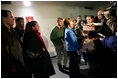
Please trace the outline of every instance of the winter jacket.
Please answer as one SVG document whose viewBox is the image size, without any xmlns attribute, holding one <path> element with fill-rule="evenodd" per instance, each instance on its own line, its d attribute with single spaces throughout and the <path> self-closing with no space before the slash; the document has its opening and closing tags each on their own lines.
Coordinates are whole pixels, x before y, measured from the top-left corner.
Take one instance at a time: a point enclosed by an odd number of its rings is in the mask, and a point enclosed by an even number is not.
<svg viewBox="0 0 118 79">
<path fill-rule="evenodd" d="M 28 65 L 30 70 L 32 73 L 38 73 L 41 77 L 50 76 L 54 74 L 55 74 L 55 73 L 51 60 L 50 56 L 47 50 L 44 45 L 44 44 L 41 39 L 37 36 L 36 31 L 32 31 L 34 30 L 27 32 L 24 34 L 23 50 L 25 54 L 25 62 L 27 63 L 27 67 Z"/>
</svg>

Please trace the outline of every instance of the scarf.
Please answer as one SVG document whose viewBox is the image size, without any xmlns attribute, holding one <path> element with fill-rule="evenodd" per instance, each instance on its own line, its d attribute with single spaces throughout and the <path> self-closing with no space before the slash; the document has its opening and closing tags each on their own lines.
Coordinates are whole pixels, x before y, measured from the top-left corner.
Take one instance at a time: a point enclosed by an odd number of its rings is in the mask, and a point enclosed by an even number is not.
<svg viewBox="0 0 118 79">
<path fill-rule="evenodd" d="M 44 43 L 44 41 L 40 34 L 41 33 L 37 31 L 39 30 L 37 30 L 31 29 L 36 32 L 37 36 L 39 37 L 43 44 L 46 49 L 45 41 Z"/>
</svg>

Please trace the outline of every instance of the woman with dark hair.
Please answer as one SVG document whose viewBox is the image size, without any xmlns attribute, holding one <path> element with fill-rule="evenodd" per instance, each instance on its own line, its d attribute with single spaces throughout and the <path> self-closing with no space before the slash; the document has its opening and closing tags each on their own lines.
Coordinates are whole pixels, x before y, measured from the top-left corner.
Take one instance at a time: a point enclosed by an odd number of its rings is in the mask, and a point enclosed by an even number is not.
<svg viewBox="0 0 118 79">
<path fill-rule="evenodd" d="M 77 51 L 80 50 L 80 47 L 77 41 L 77 38 L 75 34 L 72 30 L 74 27 L 72 20 L 72 18 L 67 18 L 64 20 L 64 24 L 66 28 L 65 31 L 65 36 L 66 50 L 69 55 L 69 65 L 70 77 L 72 78 L 76 78 L 80 77 L 80 72 L 79 63 L 78 65 L 79 61 Z"/>
<path fill-rule="evenodd" d="M 52 75 L 56 73 L 55 72 L 51 61 L 50 56 L 46 48 L 46 46 L 40 34 L 41 33 L 37 31 L 39 31 L 39 25 L 37 21 L 30 21 L 32 22 L 28 22 L 26 25 L 25 34 L 24 33 L 24 38 L 23 47 L 24 45 L 23 49 L 24 51 L 25 63 L 27 64 L 29 71 L 32 76 L 33 73 L 34 77 L 39 78 L 47 78 Z"/>
</svg>

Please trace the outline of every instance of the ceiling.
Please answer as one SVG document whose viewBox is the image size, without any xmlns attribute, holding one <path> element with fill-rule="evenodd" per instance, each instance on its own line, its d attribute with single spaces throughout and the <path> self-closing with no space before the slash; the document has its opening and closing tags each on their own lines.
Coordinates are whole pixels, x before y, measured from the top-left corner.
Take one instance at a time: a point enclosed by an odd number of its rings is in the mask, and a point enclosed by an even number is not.
<svg viewBox="0 0 118 79">
<path fill-rule="evenodd" d="M 96 6 L 104 6 L 102 5 L 107 6 L 108 5 L 109 6 L 110 5 L 110 1 L 31 1 L 33 5 L 40 4 L 50 4 L 61 5 L 59 4 L 64 5 L 68 5 L 81 6 L 93 7 Z M 3 5 L 6 4 L 10 4 L 14 3 L 17 4 L 21 4 L 22 1 L 1 1 L 2 6 Z"/>
<path fill-rule="evenodd" d="M 96 6 L 109 5 L 110 3 L 110 1 L 32 1 L 35 3 L 39 3 L 37 2 L 41 3 L 54 4 L 60 4 L 65 5 L 69 5 L 82 6 Z"/>
</svg>

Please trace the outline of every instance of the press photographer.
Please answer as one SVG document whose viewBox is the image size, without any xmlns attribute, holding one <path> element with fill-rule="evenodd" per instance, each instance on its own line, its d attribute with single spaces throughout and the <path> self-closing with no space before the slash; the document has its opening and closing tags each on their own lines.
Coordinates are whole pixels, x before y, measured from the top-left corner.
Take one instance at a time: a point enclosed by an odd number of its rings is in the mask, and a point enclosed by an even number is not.
<svg viewBox="0 0 118 79">
<path fill-rule="evenodd" d="M 117 19 L 116 10 L 114 9 L 110 9 L 105 11 L 104 12 L 105 18 L 107 19 L 106 23 L 111 30 L 112 30 L 112 34 L 114 35 L 116 31 L 117 33 Z"/>
</svg>

